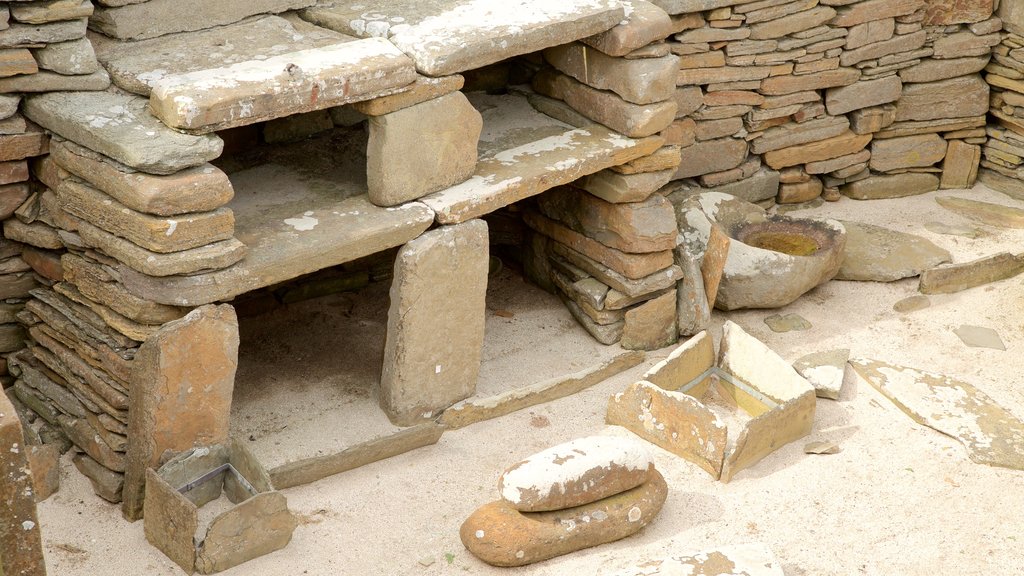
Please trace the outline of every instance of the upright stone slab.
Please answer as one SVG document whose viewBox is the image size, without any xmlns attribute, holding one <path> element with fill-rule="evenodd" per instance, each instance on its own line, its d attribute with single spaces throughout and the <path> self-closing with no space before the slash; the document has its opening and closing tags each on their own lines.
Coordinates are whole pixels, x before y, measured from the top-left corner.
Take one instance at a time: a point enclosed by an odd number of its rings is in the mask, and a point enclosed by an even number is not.
<svg viewBox="0 0 1024 576">
<path fill-rule="evenodd" d="M 157 467 L 165 451 L 179 452 L 197 446 L 221 443 L 227 440 L 239 341 L 237 319 L 233 308 L 229 305 L 210 306 L 195 309 L 183 318 L 166 324 L 143 344 L 135 356 L 130 390 L 129 433 L 131 440 L 128 447 L 122 512 L 127 519 L 134 521 L 142 516 L 147 468 Z"/>
<path fill-rule="evenodd" d="M 45 576 L 46 572 L 44 561 L 39 523 L 36 513 L 32 474 L 28 461 L 28 451 L 20 420 L 8 396 L 0 391 L 0 574 L 15 576 Z"/>
<path fill-rule="evenodd" d="M 489 258 L 487 224 L 480 219 L 431 231 L 410 242 L 399 251 L 395 266 L 381 383 L 381 404 L 391 420 L 398 425 L 416 424 L 474 393 L 478 376 L 484 332 L 484 311 Z"/>
<path fill-rule="evenodd" d="M 367 174 L 369 198 L 375 205 L 392 207 L 465 181 L 474 173 L 478 157 L 477 146 L 483 126 L 482 117 L 461 92 L 454 92 L 435 99 L 370 119 L 369 140 L 367 155 Z"/>
</svg>

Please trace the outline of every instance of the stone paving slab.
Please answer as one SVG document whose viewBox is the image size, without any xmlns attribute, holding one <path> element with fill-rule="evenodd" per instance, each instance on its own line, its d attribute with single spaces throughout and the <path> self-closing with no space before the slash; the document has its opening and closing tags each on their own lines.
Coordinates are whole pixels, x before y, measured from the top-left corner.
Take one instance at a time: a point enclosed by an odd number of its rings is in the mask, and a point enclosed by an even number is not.
<svg viewBox="0 0 1024 576">
<path fill-rule="evenodd" d="M 498 61 L 587 37 L 612 28 L 624 20 L 625 12 L 617 0 L 523 0 L 516 2 L 496 2 L 492 0 L 372 0 L 358 3 L 329 3 L 302 11 L 302 17 L 314 23 L 352 36 L 389 38 L 396 46 L 415 60 L 417 69 L 428 76 L 440 76 L 478 68 Z"/>
<path fill-rule="evenodd" d="M 155 83 L 164 77 L 222 67 L 254 60 L 261 60 L 294 52 L 353 41 L 355 38 L 324 29 L 307 26 L 298 29 L 282 17 L 269 16 L 200 31 L 173 34 L 153 39 L 123 42 L 98 34 L 90 35 L 97 57 L 110 74 L 115 84 L 126 91 L 148 97 Z"/>
<path fill-rule="evenodd" d="M 480 158 L 474 175 L 465 182 L 425 197 L 421 200 L 435 211 L 440 224 L 453 224 L 474 218 L 584 176 L 650 154 L 662 146 L 663 138 L 656 136 L 639 139 L 628 138 L 597 124 L 577 129 L 537 112 L 522 96 L 493 97 L 485 102 L 478 99 L 475 103 L 482 111 L 484 125 L 480 146 Z"/>
<path fill-rule="evenodd" d="M 276 13 L 308 7 L 314 4 L 316 0 L 219 0 L 213 3 L 206 0 L 148 0 L 141 2 L 100 3 L 89 23 L 90 27 L 112 37 L 122 39 L 139 39 L 152 38 L 178 32 L 198 30 L 232 23 L 254 15 L 265 13 Z"/>
</svg>

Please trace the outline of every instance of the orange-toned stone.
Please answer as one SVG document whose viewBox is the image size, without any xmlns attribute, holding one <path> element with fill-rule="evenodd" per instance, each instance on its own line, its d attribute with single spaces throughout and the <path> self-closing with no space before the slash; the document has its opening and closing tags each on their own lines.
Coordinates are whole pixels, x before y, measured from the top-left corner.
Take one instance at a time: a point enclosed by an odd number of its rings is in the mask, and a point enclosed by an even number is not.
<svg viewBox="0 0 1024 576">
<path fill-rule="evenodd" d="M 717 297 L 718 290 L 727 260 L 731 241 L 720 225 L 712 225 L 704 256 L 701 263 L 701 274 L 703 278 L 704 287 L 710 309 L 714 308 Z"/>
<path fill-rule="evenodd" d="M 127 519 L 136 520 L 141 517 L 147 469 L 157 466 L 164 451 L 183 451 L 196 446 L 216 444 L 227 440 L 239 341 L 237 317 L 230 305 L 210 305 L 196 309 L 183 318 L 166 324 L 140 347 L 134 359 L 130 396 L 129 444 L 126 465 L 122 512 Z"/>
<path fill-rule="evenodd" d="M 461 526 L 460 538 L 468 550 L 483 561 L 496 566 L 523 566 L 630 536 L 649 524 L 660 511 L 667 497 L 668 488 L 661 474 L 655 470 L 652 478 L 644 484 L 622 493 L 579 507 L 540 513 L 521 513 L 504 501 L 491 502 L 476 510 Z"/>
<path fill-rule="evenodd" d="M 42 548 L 39 522 L 36 512 L 33 478 L 27 456 L 27 448 L 20 419 L 6 394 L 0 393 L 0 574 L 24 576 L 45 576 L 46 572 Z"/>
<path fill-rule="evenodd" d="M 765 163 L 774 169 L 778 169 L 803 164 L 831 159 L 852 154 L 864 149 L 872 139 L 872 134 L 858 135 L 848 130 L 845 134 L 824 140 L 768 152 L 764 157 Z"/>
</svg>

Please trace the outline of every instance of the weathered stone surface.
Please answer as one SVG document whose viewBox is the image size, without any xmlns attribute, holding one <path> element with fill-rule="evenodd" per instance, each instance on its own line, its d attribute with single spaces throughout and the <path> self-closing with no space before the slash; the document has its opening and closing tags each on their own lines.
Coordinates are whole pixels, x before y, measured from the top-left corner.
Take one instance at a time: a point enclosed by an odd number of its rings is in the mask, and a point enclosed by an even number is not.
<svg viewBox="0 0 1024 576">
<path fill-rule="evenodd" d="M 796 313 L 790 313 L 786 314 L 774 314 L 764 318 L 764 322 L 774 333 L 782 333 L 807 330 L 813 327 L 808 320 Z"/>
<path fill-rule="evenodd" d="M 163 216 L 213 210 L 228 203 L 234 194 L 230 181 L 220 169 L 208 164 L 180 171 L 168 176 L 158 176 L 135 171 L 109 158 L 99 155 L 69 141 L 54 141 L 51 146 L 51 156 L 60 167 L 88 182 L 133 210 Z"/>
<path fill-rule="evenodd" d="M 1000 253 L 969 262 L 926 270 L 921 273 L 919 290 L 925 294 L 954 293 L 978 286 L 1014 277 L 1024 272 L 1024 256 L 1005 253 Z"/>
<path fill-rule="evenodd" d="M 90 27 L 112 37 L 122 39 L 145 39 L 178 32 L 194 31 L 233 23 L 253 15 L 264 13 L 277 13 L 311 6 L 315 0 L 231 0 L 220 2 L 214 7 L 201 0 L 149 0 L 142 3 L 119 3 L 115 6 L 99 5 L 90 21 Z"/>
<path fill-rule="evenodd" d="M 764 22 L 756 23 L 750 25 L 751 32 L 749 37 L 754 40 L 772 39 L 811 29 L 827 22 L 836 16 L 836 10 L 827 6 L 818 6 L 813 8 Z"/>
<path fill-rule="evenodd" d="M 904 173 L 892 175 L 873 175 L 867 178 L 846 184 L 841 189 L 843 194 L 853 199 L 862 200 L 905 197 L 938 190 L 940 178 L 932 174 L 922 173 Z"/>
<path fill-rule="evenodd" d="M 128 448 L 122 511 L 127 519 L 140 518 L 145 492 L 145 476 L 147 469 L 156 466 L 165 450 L 181 451 L 197 446 L 215 444 L 227 440 L 239 340 L 237 319 L 231 305 L 199 307 L 181 319 L 166 324 L 140 347 L 133 362 L 133 374 L 130 388 L 129 437 L 133 438 Z"/>
<path fill-rule="evenodd" d="M 429 76 L 441 76 L 474 69 L 519 55 L 570 42 L 608 30 L 623 21 L 625 13 L 620 3 L 607 0 L 571 0 L 554 5 L 540 0 L 530 0 L 516 4 L 474 3 L 467 4 L 459 0 L 444 0 L 428 3 L 412 0 L 397 0 L 374 6 L 375 10 L 368 12 L 365 5 L 343 4 L 319 6 L 301 11 L 302 17 L 318 25 L 358 37 L 377 36 L 387 38 L 416 62 L 417 70 Z"/>
<path fill-rule="evenodd" d="M 672 56 L 634 60 L 629 60 L 608 56 L 583 44 L 575 43 L 547 49 L 544 53 L 545 59 L 560 71 L 571 76 L 577 80 L 595 88 L 613 91 L 627 101 L 637 104 L 651 104 L 671 99 L 675 92 L 678 67 L 678 57 Z"/>
<path fill-rule="evenodd" d="M 885 19 L 873 20 L 850 27 L 846 40 L 845 49 L 852 50 L 870 44 L 887 40 L 893 37 L 895 29 L 895 20 L 892 18 L 883 18 Z"/>
<path fill-rule="evenodd" d="M 122 502 L 122 492 L 124 481 L 124 475 L 110 470 L 100 464 L 85 454 L 78 454 L 72 460 L 77 469 L 90 480 L 94 493 L 110 503 L 118 503 Z"/>
<path fill-rule="evenodd" d="M 243 259 L 247 252 L 246 246 L 234 238 L 206 245 L 193 249 L 164 254 L 153 252 L 85 222 L 80 222 L 78 232 L 84 242 L 143 274 L 154 277 L 162 277 L 191 274 L 227 268 Z"/>
<path fill-rule="evenodd" d="M 368 116 L 379 116 L 387 114 L 429 101 L 462 89 L 465 81 L 464 77 L 460 75 L 451 75 L 438 78 L 418 77 L 414 83 L 408 86 L 399 93 L 362 101 L 351 104 L 352 109 Z"/>
<path fill-rule="evenodd" d="M 673 178 L 675 180 L 729 170 L 738 166 L 747 158 L 748 146 L 746 141 L 736 138 L 724 138 L 720 139 L 704 141 L 682 149 L 682 160 Z"/>
<path fill-rule="evenodd" d="M 675 120 L 677 106 L 674 99 L 653 104 L 641 105 L 625 101 L 614 93 L 593 88 L 566 75 L 553 72 L 549 74 L 542 73 L 535 77 L 533 84 L 534 89 L 541 94 L 564 101 L 582 114 L 626 136 L 636 138 L 654 135 L 667 127 Z"/>
<path fill-rule="evenodd" d="M 196 248 L 219 241 L 230 239 L 234 233 L 234 216 L 230 209 L 222 208 L 209 212 L 180 215 L 172 218 L 163 218 L 137 212 L 126 207 L 102 192 L 78 180 L 65 180 L 56 191 L 62 208 L 70 214 L 91 222 L 113 234 L 123 237 L 144 248 L 160 253 L 168 253 Z"/>
<path fill-rule="evenodd" d="M 396 261 L 381 382 L 381 404 L 391 420 L 400 425 L 413 424 L 432 417 L 449 406 L 472 395 L 475 389 L 479 368 L 484 328 L 484 300 L 486 289 L 488 262 L 488 226 L 480 219 L 431 231 L 408 243 L 400 251 Z M 442 341 L 436 337 L 440 330 L 447 335 Z"/>
<path fill-rule="evenodd" d="M 797 204 L 811 201 L 821 196 L 823 185 L 820 179 L 816 178 L 812 178 L 805 182 L 789 184 L 781 184 L 778 196 L 776 200 L 778 204 Z"/>
<path fill-rule="evenodd" d="M 945 159 L 942 165 L 943 170 L 940 181 L 940 189 L 962 189 L 971 188 L 977 179 L 980 159 L 982 154 L 980 146 L 968 144 L 960 140 L 951 140 L 948 145 Z"/>
<path fill-rule="evenodd" d="M 642 157 L 622 165 L 610 167 L 612 171 L 628 175 L 644 173 L 658 172 L 666 170 L 670 170 L 674 173 L 681 160 L 681 148 L 677 145 L 667 145 L 660 148 L 655 152 L 647 156 Z"/>
<path fill-rule="evenodd" d="M 627 438 L 607 436 L 590 436 L 555 446 L 533 455 L 507 469 L 499 478 L 498 488 L 503 500 L 520 512 L 536 512 L 555 511 L 587 504 L 630 490 L 650 480 L 655 472 L 652 456 L 644 444 Z"/>
<path fill-rule="evenodd" d="M 972 57 L 937 60 L 933 59 L 927 59 L 918 64 L 898 71 L 899 76 L 905 83 L 921 83 L 939 81 L 980 72 L 989 62 L 989 56 Z"/>
<path fill-rule="evenodd" d="M 707 190 L 727 194 L 749 202 L 758 202 L 772 198 L 777 195 L 779 187 L 779 172 L 763 167 L 749 178 L 711 188 Z"/>
<path fill-rule="evenodd" d="M 11 23 L 4 30 L 0 30 L 0 49 L 7 48 L 14 48 L 55 43 L 79 39 L 85 36 L 87 23 L 84 17 L 71 20 L 38 24 Z"/>
<path fill-rule="evenodd" d="M 700 395 L 693 391 L 695 387 L 704 386 L 700 390 L 706 389 L 707 379 L 715 365 L 716 360 L 713 340 L 706 331 L 702 331 L 680 345 L 665 359 L 654 365 L 642 376 L 641 380 L 652 383 L 666 390 L 675 391 L 685 390 L 693 396 Z"/>
<path fill-rule="evenodd" d="M 41 539 L 41 531 L 36 511 L 33 483 L 33 472 L 29 466 L 26 444 L 20 419 L 6 394 L 0 392 L 0 479 L 0 560 L 0 573 L 14 575 L 45 576 L 46 572 Z"/>
<path fill-rule="evenodd" d="M 258 494 L 216 517 L 211 523 L 196 557 L 196 570 L 202 574 L 210 574 L 222 571 L 283 548 L 288 544 L 299 521 L 287 508 L 287 498 L 277 491 Z"/>
<path fill-rule="evenodd" d="M 971 23 L 983 21 L 991 16 L 995 7 L 994 0 L 927 0 L 925 10 L 925 17 L 922 23 L 926 25 L 935 25 L 942 26 L 954 24 Z"/>
<path fill-rule="evenodd" d="M 29 466 L 32 472 L 32 476 L 34 496 L 37 502 L 43 502 L 59 490 L 61 447 L 56 443 L 33 445 L 27 446 Z"/>
<path fill-rule="evenodd" d="M 1007 2 L 1001 2 L 997 11 L 997 15 L 1001 19 L 1006 30 L 1018 35 L 1024 34 L 1024 6 L 1016 2 L 1009 1 Z"/>
<path fill-rule="evenodd" d="M 33 55 L 40 68 L 64 75 L 87 75 L 94 74 L 100 71 L 101 67 L 96 58 L 91 42 L 87 38 L 54 44 L 50 44 L 45 47 L 34 51 Z"/>
<path fill-rule="evenodd" d="M 868 21 L 910 14 L 925 6 L 925 0 L 868 0 L 838 10 L 838 15 L 829 23 L 834 26 L 850 27 Z"/>
<path fill-rule="evenodd" d="M 630 385 L 624 392 L 613 395 L 609 400 L 606 416 L 606 423 L 624 427 L 640 437 L 696 464 L 717 479 L 720 474 L 727 442 L 727 428 L 717 415 L 692 396 L 684 393 L 669 391 L 645 381 L 640 381 Z"/>
<path fill-rule="evenodd" d="M 720 224 L 732 240 L 721 283 L 716 306 L 723 310 L 779 307 L 790 303 L 812 288 L 834 277 L 839 268 L 845 245 L 845 234 L 840 223 L 833 220 L 822 221 L 791 219 L 784 216 L 766 216 L 761 207 L 718 193 L 704 193 L 689 197 L 677 205 L 677 217 L 683 242 L 695 254 L 703 256 L 714 223 Z M 784 237 L 803 238 L 813 250 L 803 255 L 788 254 L 752 245 L 765 238 L 768 246 L 776 233 Z"/>
<path fill-rule="evenodd" d="M 705 329 L 710 322 L 711 309 L 706 292 L 703 279 L 697 259 L 689 250 L 687 246 L 683 245 L 677 247 L 674 252 L 676 265 L 682 270 L 682 278 L 677 285 L 677 305 L 676 318 L 680 336 L 692 336 Z"/>
<path fill-rule="evenodd" d="M 942 137 L 935 134 L 913 136 L 876 140 L 872 142 L 871 147 L 870 167 L 874 170 L 884 172 L 900 169 L 932 166 L 946 157 L 947 143 Z"/>
<path fill-rule="evenodd" d="M 474 173 L 477 161 L 477 144 L 483 124 L 481 116 L 462 93 L 456 92 L 430 101 L 370 119 L 370 137 L 367 152 L 367 173 L 369 196 L 372 203 L 382 206 L 395 206 L 465 181 Z"/>
<path fill-rule="evenodd" d="M 714 308 L 731 244 L 731 240 L 720 226 L 712 226 L 707 245 L 702 259 L 700 268 L 709 307 Z"/>
<path fill-rule="evenodd" d="M 830 88 L 826 92 L 826 106 L 829 114 L 836 116 L 856 110 L 893 102 L 899 99 L 902 92 L 902 83 L 899 76 L 890 76 L 875 80 L 862 80 L 845 87 Z"/>
<path fill-rule="evenodd" d="M 747 576 L 784 576 L 785 573 L 781 564 L 764 544 L 753 543 L 726 547 L 690 555 L 673 556 L 665 559 L 645 560 L 638 568 L 616 573 L 616 576 L 647 576 L 661 574 L 687 574 L 717 576 L 729 576 L 735 574 Z"/>
<path fill-rule="evenodd" d="M 764 155 L 764 160 L 767 165 L 774 169 L 827 160 L 856 153 L 864 149 L 872 139 L 871 134 L 857 135 L 850 130 L 842 135 L 815 142 L 772 151 Z"/>
<path fill-rule="evenodd" d="M 910 53 L 922 47 L 927 41 L 926 31 L 920 30 L 912 34 L 898 35 L 886 41 L 870 44 L 854 50 L 846 50 L 840 57 L 840 65 L 845 66 L 855 66 L 865 62 L 885 58 L 895 54 Z"/>
<path fill-rule="evenodd" d="M 1005 351 L 1007 347 L 996 330 L 987 327 L 968 325 L 961 325 L 953 331 L 966 346 L 974 348 L 984 348 Z"/>
<path fill-rule="evenodd" d="M 417 78 L 411 61 L 389 42 L 378 37 L 300 51 L 261 60 L 252 60 L 217 68 L 166 76 L 155 82 L 150 97 L 150 111 L 169 127 L 203 133 L 246 125 L 279 117 L 332 107 L 358 100 L 363 100 L 410 84 Z"/>
<path fill-rule="evenodd" d="M 970 75 L 942 81 L 910 84 L 906 85 L 900 98 L 896 103 L 896 121 L 920 121 L 957 118 L 982 115 L 987 111 L 989 99 L 989 85 L 978 75 Z"/>
<path fill-rule="evenodd" d="M 678 281 L 682 273 L 678 266 L 672 266 L 639 279 L 631 279 L 571 248 L 556 242 L 551 245 L 551 251 L 555 254 L 564 258 L 574 265 L 584 270 L 605 284 L 628 297 L 633 298 L 651 294 L 674 286 Z"/>
<path fill-rule="evenodd" d="M 679 334 L 676 319 L 677 294 L 674 289 L 669 292 L 625 312 L 625 323 L 620 344 L 624 349 L 655 350 L 672 344 L 677 341 Z"/>
<path fill-rule="evenodd" d="M 846 257 L 836 278 L 846 280 L 888 282 L 919 275 L 924 271 L 951 260 L 950 253 L 924 238 L 872 225 L 844 220 L 843 224 L 847 231 Z"/>
<path fill-rule="evenodd" d="M 808 354 L 793 362 L 794 369 L 814 387 L 817 397 L 838 400 L 844 380 L 845 368 L 850 356 L 850 349 L 838 349 L 829 351 Z"/>
<path fill-rule="evenodd" d="M 997 227 L 1019 229 L 1024 228 L 1024 209 L 994 203 L 978 201 L 965 198 L 951 197 L 937 197 L 936 201 L 940 206 L 976 221 Z"/>
<path fill-rule="evenodd" d="M 979 56 L 986 57 L 990 55 L 992 47 L 998 45 L 1002 37 L 998 32 L 985 35 L 977 35 L 969 31 L 963 31 L 936 38 L 933 47 L 933 57 L 937 59 L 949 59 L 961 57 Z"/>
<path fill-rule="evenodd" d="M 178 133 L 164 125 L 147 111 L 145 99 L 133 96 L 102 92 L 57 92 L 27 97 L 25 101 L 24 112 L 29 118 L 51 131 L 140 171 L 155 174 L 166 175 L 204 164 L 220 155 L 224 144 L 216 135 L 195 136 Z"/>
<path fill-rule="evenodd" d="M 677 227 L 674 210 L 670 202 L 660 195 L 655 195 L 641 202 L 613 204 L 573 187 L 559 187 L 538 197 L 538 207 L 544 215 L 563 223 L 572 229 L 613 248 L 631 253 L 659 252 L 674 249 L 676 242 Z"/>
<path fill-rule="evenodd" d="M 19 134 L 0 135 L 0 162 L 13 161 L 46 154 L 48 150 L 50 138 L 44 131 L 34 124 L 29 124 L 26 132 Z"/>
<path fill-rule="evenodd" d="M 460 538 L 469 551 L 485 562 L 498 566 L 521 566 L 544 560 L 585 548 L 620 539 L 635 533 L 651 522 L 661 509 L 667 496 L 667 485 L 659 472 L 654 471 L 648 482 L 625 492 L 579 507 L 548 512 L 532 513 L 521 513 L 504 501 L 496 501 L 477 509 L 460 527 Z"/>
<path fill-rule="evenodd" d="M 1024 468 L 1024 423 L 999 405 L 983 392 L 971 384 L 938 374 L 867 359 L 858 358 L 849 361 L 856 373 L 887 397 L 916 422 L 935 429 L 960 441 L 966 449 L 971 460 L 977 463 L 1020 470 Z"/>
<path fill-rule="evenodd" d="M 761 93 L 767 96 L 773 96 L 786 95 L 804 91 L 817 90 L 840 86 L 847 86 L 857 81 L 861 76 L 861 72 L 854 68 L 843 67 L 838 69 L 803 75 L 782 75 L 765 78 L 761 84 Z"/>
<path fill-rule="evenodd" d="M 622 22 L 608 30 L 583 39 L 585 43 L 611 56 L 625 56 L 643 47 L 664 39 L 674 31 L 675 25 L 665 12 L 653 3 L 640 0 L 627 0 L 622 3 L 626 11 L 626 17 Z"/>
</svg>

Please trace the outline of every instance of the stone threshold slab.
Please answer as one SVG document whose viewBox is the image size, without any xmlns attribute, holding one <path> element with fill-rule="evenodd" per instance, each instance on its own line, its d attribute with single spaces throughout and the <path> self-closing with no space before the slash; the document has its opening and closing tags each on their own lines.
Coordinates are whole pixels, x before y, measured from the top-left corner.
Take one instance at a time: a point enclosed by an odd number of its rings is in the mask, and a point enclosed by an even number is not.
<svg viewBox="0 0 1024 576">
<path fill-rule="evenodd" d="M 481 111 L 484 121 L 479 160 L 474 174 L 469 180 L 420 199 L 435 212 L 439 224 L 454 224 L 476 218 L 513 203 L 613 166 L 617 166 L 652 153 L 662 146 L 664 140 L 660 135 L 633 140 L 598 124 L 576 128 L 536 111 L 523 95 L 507 95 L 498 97 L 474 97 L 474 103 Z"/>
<path fill-rule="evenodd" d="M 487 397 L 474 397 L 455 404 L 444 411 L 439 420 L 447 429 L 458 429 L 483 421 L 500 417 L 533 406 L 575 394 L 642 363 L 645 359 L 645 353 L 641 351 L 626 351 L 600 364 L 567 375 L 554 378 Z"/>
<path fill-rule="evenodd" d="M 419 71 L 427 76 L 442 76 L 482 67 L 502 60 L 591 36 L 617 26 L 625 17 L 625 11 L 617 0 L 520 0 L 512 3 L 492 0 L 371 0 L 367 2 L 327 3 L 301 11 L 302 17 L 315 24 L 354 36 L 387 38 L 414 60 Z"/>
<path fill-rule="evenodd" d="M 360 171 L 361 161 L 353 153 L 337 158 L 321 153 L 325 149 L 346 150 L 357 143 L 337 139 L 337 133 L 306 141 L 303 146 L 283 146 L 256 164 L 228 173 L 236 194 L 229 206 L 235 213 L 235 237 L 249 248 L 246 258 L 229 268 L 211 273 L 185 276 L 150 277 L 123 266 L 119 267 L 122 282 L 128 290 L 150 301 L 190 306 L 229 300 L 243 293 L 276 284 L 406 243 L 426 230 L 434 220 L 433 212 L 422 203 L 414 202 L 391 208 L 380 208 L 371 203 L 366 195 L 365 173 Z"/>
</svg>

